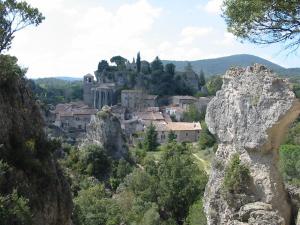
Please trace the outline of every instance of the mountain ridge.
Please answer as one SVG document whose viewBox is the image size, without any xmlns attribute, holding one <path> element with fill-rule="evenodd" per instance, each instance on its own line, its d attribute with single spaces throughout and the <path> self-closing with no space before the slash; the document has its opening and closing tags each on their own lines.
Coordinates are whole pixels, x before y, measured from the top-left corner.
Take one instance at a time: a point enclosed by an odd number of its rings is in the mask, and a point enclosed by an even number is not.
<svg viewBox="0 0 300 225">
<path fill-rule="evenodd" d="M 277 64 L 257 56 L 248 54 L 239 54 L 235 55 L 216 58 L 211 59 L 195 60 L 191 61 L 169 60 L 162 60 L 163 64 L 171 63 L 175 64 L 177 71 L 184 71 L 184 67 L 190 62 L 195 72 L 200 72 L 202 69 L 206 76 L 223 75 L 231 67 L 245 67 L 250 66 L 256 63 L 262 64 L 280 75 L 292 76 L 295 75 L 300 75 L 300 68 L 286 68 Z"/>
</svg>

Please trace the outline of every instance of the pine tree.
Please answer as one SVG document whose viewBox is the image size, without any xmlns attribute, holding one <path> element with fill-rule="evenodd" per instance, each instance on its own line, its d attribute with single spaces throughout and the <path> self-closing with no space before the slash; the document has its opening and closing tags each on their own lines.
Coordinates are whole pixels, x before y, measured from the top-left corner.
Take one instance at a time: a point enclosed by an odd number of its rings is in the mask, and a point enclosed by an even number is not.
<svg viewBox="0 0 300 225">
<path fill-rule="evenodd" d="M 205 77 L 205 75 L 202 69 L 201 69 L 199 77 L 199 84 L 201 87 L 205 86 L 206 82 Z"/>
<path fill-rule="evenodd" d="M 141 70 L 141 63 L 140 52 L 138 52 L 137 55 L 137 59 L 136 63 L 137 67 L 137 72 L 139 73 Z"/>
<path fill-rule="evenodd" d="M 157 141 L 157 132 L 154 125 L 151 123 L 149 127 L 148 127 L 146 131 L 144 143 L 144 147 L 146 151 L 155 151 L 159 145 Z"/>
</svg>

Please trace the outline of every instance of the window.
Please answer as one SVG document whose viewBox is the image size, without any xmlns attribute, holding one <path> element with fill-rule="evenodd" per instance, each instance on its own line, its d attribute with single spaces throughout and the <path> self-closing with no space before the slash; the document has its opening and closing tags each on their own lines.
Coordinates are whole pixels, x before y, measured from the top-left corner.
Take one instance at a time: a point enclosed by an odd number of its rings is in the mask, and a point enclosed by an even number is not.
<svg viewBox="0 0 300 225">
<path fill-rule="evenodd" d="M 188 133 L 186 133 L 186 136 L 188 136 Z"/>
</svg>

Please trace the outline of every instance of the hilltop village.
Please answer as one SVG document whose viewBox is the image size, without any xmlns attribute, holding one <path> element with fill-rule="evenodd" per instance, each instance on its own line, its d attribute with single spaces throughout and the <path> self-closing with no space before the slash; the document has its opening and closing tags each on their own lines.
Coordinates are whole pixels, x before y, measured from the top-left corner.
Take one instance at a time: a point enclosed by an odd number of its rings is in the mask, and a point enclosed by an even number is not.
<svg viewBox="0 0 300 225">
<path fill-rule="evenodd" d="M 191 94 L 207 92 L 199 80 L 199 76 L 188 63 L 184 72 L 176 72 L 174 64 L 168 64 L 164 66 L 158 57 L 150 64 L 149 62 L 140 60 L 140 54 L 138 54 L 137 59 L 130 62 L 122 57 L 118 56 L 112 58 L 111 62 L 115 63 L 115 66 L 110 66 L 106 61 L 102 60 L 94 74 L 88 74 L 83 77 L 83 101 L 81 101 L 59 104 L 52 110 L 49 122 L 53 125 L 62 133 L 72 142 L 78 141 L 80 137 L 84 137 L 92 117 L 105 106 L 109 106 L 110 112 L 119 119 L 123 131 L 129 144 L 136 144 L 142 140 L 144 132 L 150 125 L 154 126 L 158 134 L 157 141 L 161 144 L 165 143 L 170 132 L 175 132 L 177 142 L 196 142 L 199 138 L 201 131 L 201 125 L 199 121 L 185 121 L 183 117 L 189 110 L 193 110 L 203 116 L 211 97 L 195 97 Z M 171 85 L 169 88 L 164 87 L 158 88 L 153 87 Z"/>
</svg>

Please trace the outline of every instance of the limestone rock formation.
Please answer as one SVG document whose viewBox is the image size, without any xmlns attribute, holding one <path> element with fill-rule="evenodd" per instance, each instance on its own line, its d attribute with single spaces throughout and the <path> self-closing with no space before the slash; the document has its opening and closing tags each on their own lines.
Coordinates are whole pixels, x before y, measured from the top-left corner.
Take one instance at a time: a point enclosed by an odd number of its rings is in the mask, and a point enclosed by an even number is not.
<svg viewBox="0 0 300 225">
<path fill-rule="evenodd" d="M 122 132 L 121 126 L 120 122 L 117 117 L 112 114 L 110 107 L 104 106 L 101 111 L 97 113 L 97 115 L 92 118 L 90 123 L 87 129 L 87 134 L 85 139 L 82 145 L 92 144 L 96 144 L 102 146 L 109 156 L 115 159 L 126 158 L 128 153 L 128 149 L 126 143 L 125 135 Z"/>
<path fill-rule="evenodd" d="M 32 216 L 32 225 L 71 225 L 72 201 L 69 185 L 62 172 L 52 153 L 55 149 L 54 145 L 46 139 L 43 129 L 43 122 L 40 111 L 33 98 L 31 91 L 27 88 L 25 79 L 13 74 L 8 74 L 8 70 L 0 69 L 0 161 L 8 166 L 7 170 L 0 172 L 0 195 L 6 195 L 11 194 L 13 190 L 17 190 L 18 193 L 29 200 L 29 205 Z M 8 79 L 2 79 L 6 74 Z"/>
<path fill-rule="evenodd" d="M 222 88 L 210 102 L 207 109 L 206 120 L 209 129 L 218 139 L 218 148 L 210 177 L 205 193 L 205 210 L 209 225 L 232 225 L 236 224 L 251 225 L 289 225 L 291 218 L 291 207 L 280 175 L 277 168 L 278 154 L 278 148 L 283 137 L 285 129 L 295 120 L 299 113 L 299 105 L 295 101 L 295 97 L 286 80 L 277 77 L 270 71 L 263 66 L 256 64 L 245 69 L 239 68 L 234 68 L 227 71 L 223 78 L 224 79 Z M 247 183 L 247 188 L 227 193 L 224 187 L 224 180 L 232 156 L 238 154 L 242 165 L 246 166 L 250 173 L 249 183 Z"/>
</svg>

